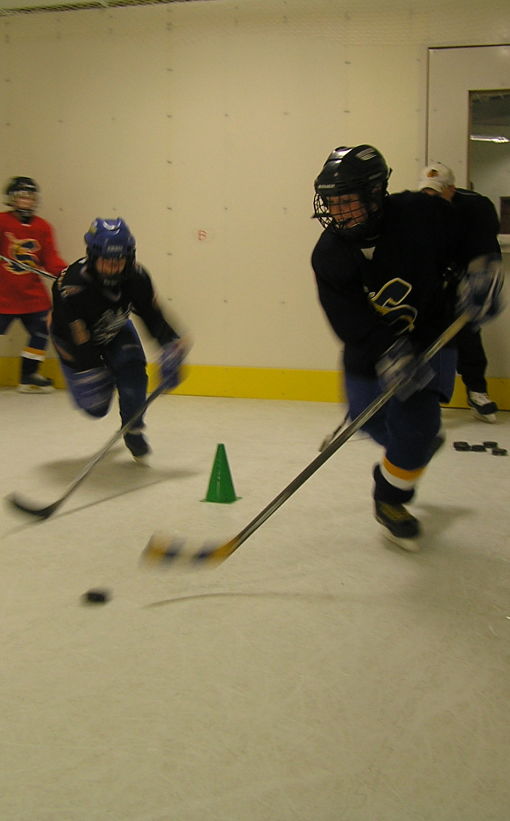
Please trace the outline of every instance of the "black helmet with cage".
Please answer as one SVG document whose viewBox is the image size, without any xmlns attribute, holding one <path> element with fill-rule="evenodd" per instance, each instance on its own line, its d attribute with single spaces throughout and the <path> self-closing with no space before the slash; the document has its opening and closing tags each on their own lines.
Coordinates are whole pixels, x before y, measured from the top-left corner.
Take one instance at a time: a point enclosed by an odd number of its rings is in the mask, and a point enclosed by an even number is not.
<svg viewBox="0 0 510 821">
<path fill-rule="evenodd" d="M 32 178 L 23 176 L 14 176 L 8 183 L 5 189 L 6 204 L 17 212 L 22 221 L 29 221 L 33 216 L 36 210 L 38 203 L 39 188 L 36 182 Z M 23 200 L 22 205 L 19 200 Z"/>
<path fill-rule="evenodd" d="M 382 154 L 372 146 L 364 144 L 353 147 L 338 147 L 329 156 L 315 181 L 314 215 L 325 228 L 329 228 L 364 245 L 370 245 L 377 237 L 383 203 L 387 193 L 388 180 L 391 172 Z M 334 199 L 348 194 L 357 196 L 361 206 L 349 214 L 343 206 L 341 218 L 333 216 L 330 210 Z"/>
</svg>

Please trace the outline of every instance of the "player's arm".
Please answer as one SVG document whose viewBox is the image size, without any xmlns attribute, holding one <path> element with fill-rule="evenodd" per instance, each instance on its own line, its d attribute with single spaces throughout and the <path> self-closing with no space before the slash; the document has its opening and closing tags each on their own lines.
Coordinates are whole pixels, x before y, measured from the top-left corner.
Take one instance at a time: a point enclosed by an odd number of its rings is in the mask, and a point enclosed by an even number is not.
<svg viewBox="0 0 510 821">
<path fill-rule="evenodd" d="M 170 389 L 177 387 L 181 380 L 181 367 L 189 346 L 189 342 L 181 338 L 177 332 L 167 321 L 159 305 L 150 276 L 142 266 L 137 264 L 130 281 L 133 310 L 142 320 L 147 329 L 152 336 L 160 345 L 158 360 L 162 382 Z"/>
<path fill-rule="evenodd" d="M 151 336 L 161 345 L 179 339 L 179 334 L 167 321 L 158 302 L 151 279 L 146 270 L 138 264 L 129 281 L 130 293 L 133 310 L 142 320 Z"/>
<path fill-rule="evenodd" d="M 58 251 L 55 242 L 53 229 L 49 223 L 46 223 L 45 227 L 39 255 L 42 264 L 45 270 L 52 274 L 58 274 L 67 267 L 67 263 L 63 260 Z"/>
</svg>

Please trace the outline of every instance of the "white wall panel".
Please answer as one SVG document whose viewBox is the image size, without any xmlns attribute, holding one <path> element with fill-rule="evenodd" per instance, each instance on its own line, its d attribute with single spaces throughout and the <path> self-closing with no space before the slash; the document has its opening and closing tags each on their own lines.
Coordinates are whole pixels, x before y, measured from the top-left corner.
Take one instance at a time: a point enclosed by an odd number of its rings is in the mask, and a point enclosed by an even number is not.
<svg viewBox="0 0 510 821">
<path fill-rule="evenodd" d="M 319 308 L 309 259 L 320 228 L 311 219 L 314 179 L 331 147 L 370 141 L 382 150 L 393 168 L 392 191 L 413 186 L 425 156 L 427 46 L 490 41 L 507 26 L 506 3 L 492 0 L 483 5 L 455 0 L 445 3 L 320 0 L 220 0 L 213 1 L 0 18 L 0 76 L 3 91 L 0 118 L 0 169 L 3 180 L 16 173 L 33 175 L 43 188 L 42 214 L 54 224 L 62 253 L 70 260 L 83 253 L 82 236 L 94 216 L 124 215 L 137 238 L 139 258 L 151 269 L 162 299 L 181 319 L 196 340 L 189 360 L 194 364 L 328 369 L 336 367 L 338 348 Z M 207 232 L 206 240 L 198 240 L 199 229 Z"/>
</svg>

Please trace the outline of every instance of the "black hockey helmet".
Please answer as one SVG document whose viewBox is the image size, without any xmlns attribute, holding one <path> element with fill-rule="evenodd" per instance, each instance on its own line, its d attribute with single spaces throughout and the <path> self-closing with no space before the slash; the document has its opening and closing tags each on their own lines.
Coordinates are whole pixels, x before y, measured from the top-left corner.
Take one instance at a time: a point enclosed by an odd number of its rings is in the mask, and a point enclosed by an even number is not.
<svg viewBox="0 0 510 821">
<path fill-rule="evenodd" d="M 339 233 L 352 238 L 361 240 L 365 244 L 376 237 L 384 199 L 386 197 L 388 180 L 391 172 L 382 154 L 372 146 L 364 144 L 354 147 L 338 147 L 331 152 L 315 181 L 314 215 L 326 229 L 330 227 Z M 344 194 L 357 194 L 366 210 L 366 215 L 362 221 L 354 225 L 348 225 L 334 218 L 329 211 L 328 198 L 337 197 Z"/>
<path fill-rule="evenodd" d="M 23 176 L 17 176 L 10 179 L 5 189 L 6 204 L 14 210 L 17 211 L 22 219 L 29 219 L 35 212 L 38 202 L 39 188 L 37 184 L 32 178 Z M 19 209 L 17 201 L 18 195 L 23 193 L 31 195 L 33 199 L 33 208 L 26 207 Z"/>
</svg>

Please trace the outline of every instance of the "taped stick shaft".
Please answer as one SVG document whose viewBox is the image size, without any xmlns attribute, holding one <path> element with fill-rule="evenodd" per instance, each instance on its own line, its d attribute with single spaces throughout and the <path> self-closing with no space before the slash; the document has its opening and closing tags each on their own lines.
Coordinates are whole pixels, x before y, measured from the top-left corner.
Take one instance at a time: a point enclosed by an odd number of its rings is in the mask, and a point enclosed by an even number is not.
<svg viewBox="0 0 510 821">
<path fill-rule="evenodd" d="M 40 269 L 38 269 L 32 266 L 10 258 L 0 255 L 0 260 L 12 264 L 25 271 L 37 274 L 54 282 L 58 277 Z"/>
<path fill-rule="evenodd" d="M 335 438 L 293 480 L 229 542 L 221 545 L 198 558 L 221 561 L 229 556 L 263 524 L 355 433 L 389 401 L 403 384 L 405 379 L 382 393 Z M 452 323 L 421 356 L 421 360 L 425 362 L 430 360 L 434 356 L 470 321 L 470 314 L 466 311 Z"/>
</svg>

